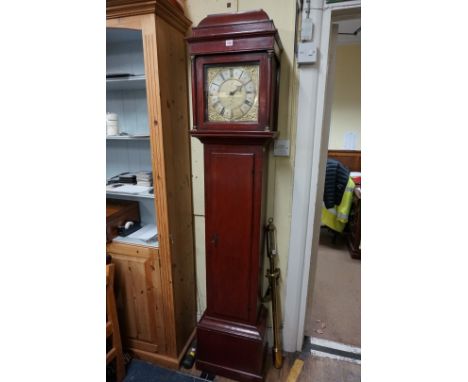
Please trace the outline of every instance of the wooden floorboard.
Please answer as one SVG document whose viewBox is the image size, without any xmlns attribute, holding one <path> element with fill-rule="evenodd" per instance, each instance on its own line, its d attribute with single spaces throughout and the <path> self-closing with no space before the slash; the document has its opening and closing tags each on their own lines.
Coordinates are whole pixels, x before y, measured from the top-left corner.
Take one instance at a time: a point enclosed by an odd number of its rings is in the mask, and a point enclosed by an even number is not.
<svg viewBox="0 0 468 382">
<path fill-rule="evenodd" d="M 326 358 L 314 357 L 311 355 L 302 355 L 301 358 L 304 362 L 301 372 L 296 381 L 299 382 L 360 382 L 360 365 L 350 362 Z M 293 366 L 294 362 L 298 357 L 299 353 L 289 353 L 284 356 L 282 368 L 278 370 L 274 368 L 270 358 L 267 362 L 268 371 L 265 380 L 267 382 L 287 382 L 290 371 Z M 195 376 L 200 377 L 201 372 L 194 367 L 189 370 L 181 368 L 181 372 Z M 234 380 L 217 375 L 213 382 L 235 382 Z"/>
</svg>

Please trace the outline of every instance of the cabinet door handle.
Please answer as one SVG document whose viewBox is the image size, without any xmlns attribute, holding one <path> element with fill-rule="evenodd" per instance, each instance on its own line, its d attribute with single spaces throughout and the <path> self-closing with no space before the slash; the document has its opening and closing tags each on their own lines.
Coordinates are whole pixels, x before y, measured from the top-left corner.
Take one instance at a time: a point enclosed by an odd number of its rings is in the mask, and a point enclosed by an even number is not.
<svg viewBox="0 0 468 382">
<path fill-rule="evenodd" d="M 217 233 L 216 233 L 212 235 L 211 242 L 215 247 L 217 246 L 219 238 Z"/>
</svg>

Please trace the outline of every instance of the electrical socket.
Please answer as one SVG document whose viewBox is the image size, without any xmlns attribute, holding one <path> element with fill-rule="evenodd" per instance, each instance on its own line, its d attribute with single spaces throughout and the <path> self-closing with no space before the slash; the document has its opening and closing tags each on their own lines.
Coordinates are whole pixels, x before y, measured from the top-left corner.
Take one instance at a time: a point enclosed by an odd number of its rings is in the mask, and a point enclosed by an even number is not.
<svg viewBox="0 0 468 382">
<path fill-rule="evenodd" d="M 297 60 L 298 64 L 311 64 L 316 63 L 317 59 L 317 49 L 314 42 L 302 42 L 298 44 Z"/>
</svg>

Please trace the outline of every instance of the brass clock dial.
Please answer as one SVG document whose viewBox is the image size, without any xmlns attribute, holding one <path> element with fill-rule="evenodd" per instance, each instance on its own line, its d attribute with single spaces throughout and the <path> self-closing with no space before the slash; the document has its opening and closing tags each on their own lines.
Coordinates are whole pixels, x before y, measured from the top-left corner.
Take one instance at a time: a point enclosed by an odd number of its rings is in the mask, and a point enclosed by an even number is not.
<svg viewBox="0 0 468 382">
<path fill-rule="evenodd" d="M 232 65 L 230 66 L 213 66 L 207 68 L 206 79 L 207 93 L 206 91 L 207 117 L 208 121 L 213 122 L 239 121 L 254 122 L 258 121 L 258 98 L 259 76 L 259 65 Z"/>
</svg>

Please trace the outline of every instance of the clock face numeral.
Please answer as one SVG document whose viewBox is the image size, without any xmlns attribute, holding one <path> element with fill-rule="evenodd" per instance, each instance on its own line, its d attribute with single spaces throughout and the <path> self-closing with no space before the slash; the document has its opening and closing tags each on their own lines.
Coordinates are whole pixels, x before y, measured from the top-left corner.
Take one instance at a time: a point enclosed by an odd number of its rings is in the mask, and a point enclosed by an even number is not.
<svg viewBox="0 0 468 382">
<path fill-rule="evenodd" d="M 206 81 L 205 86 L 208 88 L 206 101 L 207 109 L 207 117 L 208 121 L 226 122 L 227 121 L 258 121 L 258 98 L 259 76 L 259 66 L 250 64 L 248 65 L 216 66 L 208 67 L 206 71 Z"/>
<path fill-rule="evenodd" d="M 233 69 L 233 74 L 232 78 L 239 79 L 240 79 L 241 75 L 243 74 L 243 70 L 238 68 L 234 68 L 236 69 Z"/>
</svg>

